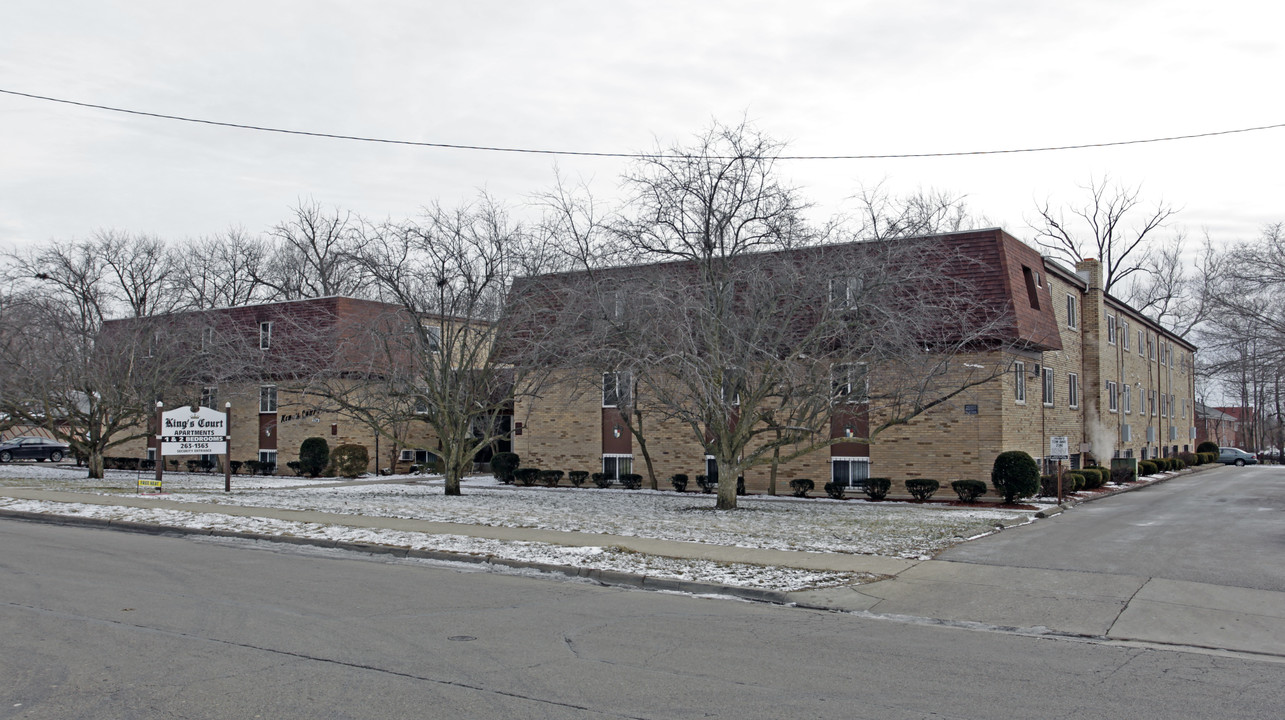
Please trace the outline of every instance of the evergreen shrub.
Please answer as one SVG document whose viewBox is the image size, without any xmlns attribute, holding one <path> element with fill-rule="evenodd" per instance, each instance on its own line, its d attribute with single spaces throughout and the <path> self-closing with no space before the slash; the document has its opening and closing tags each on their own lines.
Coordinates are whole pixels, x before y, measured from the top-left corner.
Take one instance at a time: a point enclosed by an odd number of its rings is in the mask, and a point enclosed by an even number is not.
<svg viewBox="0 0 1285 720">
<path fill-rule="evenodd" d="M 1040 474 L 1038 465 L 1028 453 L 1021 451 L 1006 451 L 997 456 L 992 469 L 992 484 L 998 493 L 1004 497 L 1005 504 L 1012 504 L 1015 500 L 1031 496 L 1040 490 Z"/>
<path fill-rule="evenodd" d="M 868 478 L 865 482 L 864 492 L 871 500 L 881 500 L 885 499 L 891 487 L 891 478 L 879 477 L 877 478 Z"/>
<path fill-rule="evenodd" d="M 508 452 L 502 452 L 493 454 L 490 464 L 494 477 L 500 482 L 504 484 L 512 484 L 515 479 L 514 473 L 520 464 L 520 457 L 516 453 Z"/>
<path fill-rule="evenodd" d="M 587 471 L 569 471 L 567 474 L 568 482 L 574 487 L 581 487 L 588 478 L 590 473 Z"/>
<path fill-rule="evenodd" d="M 809 492 L 814 489 L 814 483 L 811 479 L 805 478 L 795 478 L 788 483 L 795 497 L 806 498 Z"/>
<path fill-rule="evenodd" d="M 688 475 L 680 473 L 678 473 L 671 476 L 670 481 L 671 484 L 677 492 L 681 493 L 685 491 L 689 481 Z"/>
<path fill-rule="evenodd" d="M 929 499 L 940 488 L 940 482 L 934 479 L 922 478 L 913 478 L 905 481 L 905 486 L 908 493 L 917 501 L 923 502 Z"/>
<path fill-rule="evenodd" d="M 962 479 L 951 482 L 951 486 L 961 501 L 967 503 L 974 503 L 981 495 L 985 494 L 987 489 L 986 485 L 983 481 L 972 479 Z"/>
<path fill-rule="evenodd" d="M 311 437 L 304 440 L 300 446 L 299 459 L 301 472 L 312 478 L 319 477 L 329 464 L 330 449 L 327 441 L 320 437 Z"/>
<path fill-rule="evenodd" d="M 833 499 L 841 500 L 845 498 L 845 488 L 844 484 L 832 481 L 824 484 L 824 489 L 828 496 Z"/>
<path fill-rule="evenodd" d="M 369 457 L 367 449 L 363 446 L 358 444 L 340 444 L 330 453 L 329 466 L 326 474 L 347 478 L 354 478 L 366 472 L 369 464 Z"/>
</svg>

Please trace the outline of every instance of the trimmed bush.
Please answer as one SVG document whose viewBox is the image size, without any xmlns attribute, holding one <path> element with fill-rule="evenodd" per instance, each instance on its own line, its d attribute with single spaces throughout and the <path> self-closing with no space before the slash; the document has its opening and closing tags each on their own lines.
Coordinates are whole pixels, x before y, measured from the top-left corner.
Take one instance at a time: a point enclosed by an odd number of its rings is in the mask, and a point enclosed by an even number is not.
<svg viewBox="0 0 1285 720">
<path fill-rule="evenodd" d="M 500 482 L 504 484 L 512 484 L 515 480 L 514 472 L 520 465 L 520 457 L 516 453 L 508 452 L 500 452 L 493 455 L 490 462 L 493 475 Z"/>
<path fill-rule="evenodd" d="M 1200 461 L 1198 457 L 1195 453 L 1187 452 L 1180 452 L 1177 457 L 1188 467 L 1194 466 L 1200 464 Z"/>
<path fill-rule="evenodd" d="M 297 460 L 294 461 L 290 461 L 286 463 L 288 469 L 289 469 L 297 476 L 303 476 L 303 467 L 301 462 Z M 259 461 L 253 461 L 257 463 Z"/>
<path fill-rule="evenodd" d="M 699 474 L 694 477 L 697 484 L 703 493 L 712 493 L 713 489 L 717 486 L 717 480 L 711 480 L 707 475 Z"/>
<path fill-rule="evenodd" d="M 1071 471 L 1063 474 L 1063 487 L 1064 493 L 1071 493 L 1078 492 L 1085 488 L 1085 476 L 1079 471 Z"/>
<path fill-rule="evenodd" d="M 349 478 L 354 478 L 366 472 L 369 462 L 368 450 L 363 446 L 356 444 L 340 444 L 330 454 L 330 462 L 326 471 L 328 475 Z"/>
<path fill-rule="evenodd" d="M 1078 472 L 1084 477 L 1083 489 L 1088 490 L 1096 489 L 1102 487 L 1106 483 L 1109 478 L 1109 471 L 1104 468 L 1098 467 L 1087 467 Z"/>
<path fill-rule="evenodd" d="M 1041 489 L 1039 495 L 1045 497 L 1056 497 L 1058 493 L 1058 479 L 1057 475 L 1041 475 L 1040 481 L 1041 485 Z"/>
<path fill-rule="evenodd" d="M 1127 466 L 1121 465 L 1122 466 L 1113 467 L 1111 471 L 1111 481 L 1117 484 L 1121 484 L 1133 482 L 1137 480 L 1137 475 L 1135 469 Z"/>
<path fill-rule="evenodd" d="M 952 482 L 951 486 L 961 501 L 967 503 L 974 503 L 981 495 L 985 494 L 987 489 L 986 485 L 983 481 L 971 479 L 956 480 Z"/>
<path fill-rule="evenodd" d="M 891 487 L 891 478 L 879 477 L 877 478 L 868 478 L 865 482 L 864 493 L 872 500 L 881 500 L 885 499 Z"/>
<path fill-rule="evenodd" d="M 814 489 L 814 483 L 811 479 L 805 478 L 795 478 L 788 483 L 794 497 L 806 498 L 809 492 Z"/>
<path fill-rule="evenodd" d="M 515 479 L 520 485 L 529 487 L 534 485 L 538 479 L 541 472 L 540 468 L 521 467 L 514 471 L 514 475 Z"/>
<path fill-rule="evenodd" d="M 329 464 L 330 449 L 327 441 L 320 437 L 309 437 L 302 442 L 299 453 L 299 460 L 302 473 L 314 478 L 319 477 Z"/>
<path fill-rule="evenodd" d="M 229 466 L 231 474 L 236 475 L 239 471 L 243 464 L 243 461 L 229 461 Z M 154 467 L 154 461 L 143 461 L 151 466 Z"/>
<path fill-rule="evenodd" d="M 568 480 L 571 485 L 578 488 L 582 486 L 589 476 L 589 471 L 568 471 L 567 476 Z"/>
<path fill-rule="evenodd" d="M 538 474 L 538 478 L 539 482 L 550 488 L 555 487 L 558 485 L 565 473 L 561 470 L 541 470 Z"/>
<path fill-rule="evenodd" d="M 614 483 L 614 478 L 611 476 L 604 473 L 592 473 L 590 477 L 592 481 L 598 488 L 603 489 L 609 488 Z"/>
<path fill-rule="evenodd" d="M 931 498 L 934 493 L 939 489 L 940 484 L 936 479 L 920 478 L 913 478 L 905 481 L 905 486 L 907 491 L 913 498 L 919 502 L 923 502 Z"/>
<path fill-rule="evenodd" d="M 1022 451 L 1007 451 L 998 455 L 994 463 L 992 473 L 992 484 L 998 493 L 1004 497 L 1005 504 L 1012 504 L 1015 500 L 1031 496 L 1040 490 L 1040 474 L 1038 465 L 1030 455 Z"/>
<path fill-rule="evenodd" d="M 689 479 L 686 474 L 679 473 L 671 476 L 670 482 L 676 491 L 680 493 L 685 492 Z"/>
<path fill-rule="evenodd" d="M 643 478 L 641 474 L 633 473 L 620 474 L 620 482 L 623 487 L 630 490 L 636 490 L 641 488 Z"/>
<path fill-rule="evenodd" d="M 824 484 L 824 490 L 831 499 L 841 500 L 845 498 L 845 488 L 844 484 L 832 481 Z"/>
<path fill-rule="evenodd" d="M 1206 440 L 1197 445 L 1196 452 L 1199 453 L 1211 453 L 1214 455 L 1218 455 L 1220 451 L 1220 448 L 1217 443 Z"/>
<path fill-rule="evenodd" d="M 1141 460 L 1138 464 L 1138 471 L 1141 476 L 1148 476 L 1156 474 L 1159 470 L 1158 466 L 1154 461 L 1148 460 Z"/>
</svg>

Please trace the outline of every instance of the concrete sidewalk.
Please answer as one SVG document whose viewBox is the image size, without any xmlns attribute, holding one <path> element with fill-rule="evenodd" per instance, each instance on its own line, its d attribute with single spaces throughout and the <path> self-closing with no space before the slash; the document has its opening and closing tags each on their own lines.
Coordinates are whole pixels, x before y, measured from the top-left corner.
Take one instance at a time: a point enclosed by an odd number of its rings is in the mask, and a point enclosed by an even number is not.
<svg viewBox="0 0 1285 720">
<path fill-rule="evenodd" d="M 1008 631 L 1243 652 L 1285 658 L 1285 593 L 1127 575 L 1006 567 L 934 560 L 918 561 L 876 556 L 755 549 L 612 535 L 476 525 L 293 510 L 182 502 L 142 496 L 112 496 L 23 488 L 0 488 L 0 497 L 221 514 L 365 528 L 580 546 L 615 546 L 650 555 L 819 570 L 870 573 L 887 579 L 859 585 L 787 593 L 751 590 L 577 569 L 351 543 L 154 526 L 149 529 L 201 534 L 215 534 L 327 546 L 416 557 L 484 562 L 587 577 L 604 583 L 698 593 L 715 593 L 817 609 L 851 612 L 902 619 L 913 618 Z M 139 524 L 1 511 L 2 516 L 144 530 Z"/>
</svg>

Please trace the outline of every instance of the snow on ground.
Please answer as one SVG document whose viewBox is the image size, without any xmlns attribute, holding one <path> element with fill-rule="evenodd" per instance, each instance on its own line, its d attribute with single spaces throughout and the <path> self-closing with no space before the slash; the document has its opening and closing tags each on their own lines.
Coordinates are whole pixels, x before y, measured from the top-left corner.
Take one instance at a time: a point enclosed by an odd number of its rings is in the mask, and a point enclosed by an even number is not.
<svg viewBox="0 0 1285 720">
<path fill-rule="evenodd" d="M 171 500 L 306 510 L 356 515 L 406 518 L 494 526 L 598 533 L 767 549 L 885 555 L 906 558 L 926 558 L 963 540 L 990 532 L 999 524 L 1029 519 L 1034 511 L 868 502 L 757 496 L 741 497 L 737 511 L 715 511 L 713 495 L 671 492 L 499 486 L 489 477 L 470 478 L 461 497 L 444 496 L 440 478 L 408 484 L 412 477 L 388 478 L 376 483 L 285 488 L 244 488 L 234 482 L 233 493 L 223 493 L 221 480 L 197 477 L 187 486 L 166 483 Z"/>
<path fill-rule="evenodd" d="M 801 569 L 669 558 L 640 554 L 613 547 L 569 547 L 544 543 L 500 541 L 455 535 L 435 535 L 286 521 L 269 518 L 248 518 L 221 514 L 21 500 L 0 498 L 0 507 L 8 510 L 160 524 L 169 526 L 303 537 L 348 542 L 370 543 L 502 558 L 510 560 L 623 572 L 651 577 L 742 587 L 786 591 L 842 585 L 873 580 L 875 576 L 859 573 L 821 572 Z"/>
<path fill-rule="evenodd" d="M 540 543 L 501 541 L 453 535 L 431 535 L 240 517 L 218 513 L 219 505 L 311 510 L 359 516 L 396 517 L 492 526 L 574 531 L 767 549 L 880 555 L 923 560 L 958 542 L 993 532 L 998 525 L 1029 521 L 1036 511 L 907 503 L 755 496 L 740 497 L 737 511 L 715 511 L 713 495 L 664 491 L 502 486 L 489 476 L 467 478 L 461 497 L 444 496 L 441 477 L 392 476 L 352 483 L 281 476 L 233 476 L 233 492 L 225 494 L 222 475 L 166 472 L 163 485 L 169 500 L 211 504 L 211 513 L 198 513 L 0 499 L 0 508 L 280 535 L 291 535 L 495 556 L 517 560 L 602 569 L 720 584 L 788 590 L 860 582 L 872 579 L 855 575 L 647 556 L 612 547 L 582 548 Z M 85 470 L 68 464 L 0 464 L 0 486 L 26 486 L 114 495 L 137 492 L 137 480 L 153 478 L 151 473 L 108 471 L 104 480 L 87 480 Z"/>
</svg>

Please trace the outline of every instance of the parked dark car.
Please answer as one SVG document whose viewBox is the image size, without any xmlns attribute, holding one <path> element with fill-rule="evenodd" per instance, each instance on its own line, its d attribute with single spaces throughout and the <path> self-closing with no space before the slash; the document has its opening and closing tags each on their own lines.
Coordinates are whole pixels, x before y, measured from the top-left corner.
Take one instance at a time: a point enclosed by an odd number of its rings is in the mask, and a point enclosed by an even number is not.
<svg viewBox="0 0 1285 720">
<path fill-rule="evenodd" d="M 1252 465 L 1257 464 L 1258 460 L 1256 456 L 1250 453 L 1240 449 L 1232 447 L 1220 447 L 1219 462 L 1225 464 L 1233 464 L 1237 466 Z"/>
<path fill-rule="evenodd" d="M 0 463 L 7 463 L 14 460 L 31 459 L 39 461 L 49 460 L 53 462 L 58 462 L 68 455 L 68 446 L 55 440 L 39 437 L 22 436 L 13 438 L 0 444 Z"/>
</svg>

